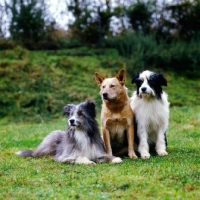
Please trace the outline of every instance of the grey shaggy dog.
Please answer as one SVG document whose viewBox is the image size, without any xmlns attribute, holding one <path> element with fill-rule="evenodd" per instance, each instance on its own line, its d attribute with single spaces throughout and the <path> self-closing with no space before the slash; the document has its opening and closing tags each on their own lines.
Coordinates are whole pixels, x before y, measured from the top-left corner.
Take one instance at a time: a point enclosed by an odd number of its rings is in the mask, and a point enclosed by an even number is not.
<svg viewBox="0 0 200 200">
<path fill-rule="evenodd" d="M 96 115 L 95 102 L 92 100 L 88 100 L 77 105 L 69 104 L 64 107 L 63 114 L 67 116 L 68 120 L 68 126 L 66 131 L 57 130 L 52 132 L 44 138 L 42 142 L 34 151 L 30 150 L 23 150 L 16 153 L 18 155 L 22 157 L 35 157 L 52 156 L 55 161 L 82 164 L 95 164 L 95 162 L 107 162 L 118 163 L 122 162 L 121 158 L 107 155 L 104 144 L 98 129 L 98 125 L 96 119 L 95 120 Z"/>
</svg>

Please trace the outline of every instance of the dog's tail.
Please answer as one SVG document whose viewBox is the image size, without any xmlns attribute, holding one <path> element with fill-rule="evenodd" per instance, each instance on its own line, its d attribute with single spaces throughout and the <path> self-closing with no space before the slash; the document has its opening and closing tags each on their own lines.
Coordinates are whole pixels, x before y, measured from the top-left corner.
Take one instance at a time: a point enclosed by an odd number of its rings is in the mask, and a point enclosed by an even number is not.
<svg viewBox="0 0 200 200">
<path fill-rule="evenodd" d="M 33 151 L 31 150 L 23 150 L 16 152 L 17 155 L 21 157 L 35 157 L 33 155 Z"/>
</svg>

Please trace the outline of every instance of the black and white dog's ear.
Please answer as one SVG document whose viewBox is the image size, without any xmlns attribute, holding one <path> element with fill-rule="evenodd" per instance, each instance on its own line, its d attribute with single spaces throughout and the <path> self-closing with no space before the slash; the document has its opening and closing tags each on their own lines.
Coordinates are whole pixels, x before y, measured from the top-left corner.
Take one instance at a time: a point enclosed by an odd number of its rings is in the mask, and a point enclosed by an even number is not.
<svg viewBox="0 0 200 200">
<path fill-rule="evenodd" d="M 75 105 L 73 104 L 69 104 L 63 108 L 63 115 L 66 115 L 68 117 L 70 114 Z"/>
<path fill-rule="evenodd" d="M 163 74 L 162 73 L 158 73 L 157 75 L 159 82 L 161 86 L 167 86 L 167 80 L 165 79 Z"/>
<path fill-rule="evenodd" d="M 139 77 L 140 73 L 137 73 L 134 78 L 133 78 L 131 83 L 134 84 L 132 83 L 137 83 L 137 81 Z"/>
<path fill-rule="evenodd" d="M 96 116 L 96 105 L 94 100 L 91 99 L 87 99 L 89 100 L 86 100 L 85 104 L 87 108 L 87 110 L 89 113 L 91 117 L 95 118 Z"/>
</svg>

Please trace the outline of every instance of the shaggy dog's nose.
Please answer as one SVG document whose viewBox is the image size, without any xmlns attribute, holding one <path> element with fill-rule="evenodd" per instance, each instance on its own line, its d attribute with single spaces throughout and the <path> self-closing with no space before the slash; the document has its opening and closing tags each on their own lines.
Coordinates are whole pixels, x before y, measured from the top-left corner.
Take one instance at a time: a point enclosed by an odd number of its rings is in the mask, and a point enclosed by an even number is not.
<svg viewBox="0 0 200 200">
<path fill-rule="evenodd" d="M 75 119 L 74 121 L 74 119 L 70 119 L 69 121 L 72 126 L 74 126 Z"/>
<path fill-rule="evenodd" d="M 108 98 L 108 93 L 103 93 L 103 99 L 107 100 Z"/>
</svg>

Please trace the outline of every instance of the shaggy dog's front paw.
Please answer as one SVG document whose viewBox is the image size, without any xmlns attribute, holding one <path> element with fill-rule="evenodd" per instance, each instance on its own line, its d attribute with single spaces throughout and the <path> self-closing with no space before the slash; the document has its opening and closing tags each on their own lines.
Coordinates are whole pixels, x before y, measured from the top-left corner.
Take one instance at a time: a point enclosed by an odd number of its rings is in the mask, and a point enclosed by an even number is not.
<svg viewBox="0 0 200 200">
<path fill-rule="evenodd" d="M 122 159 L 118 157 L 115 157 L 112 161 L 112 163 L 121 163 L 122 161 Z"/>
<path fill-rule="evenodd" d="M 84 165 L 92 164 L 96 164 L 96 163 L 90 160 L 86 157 L 78 157 L 77 159 L 76 157 L 75 163 L 80 164 L 86 164 Z"/>
</svg>

